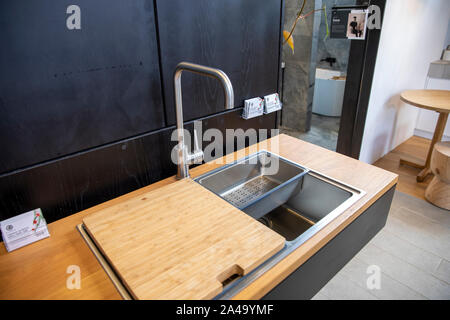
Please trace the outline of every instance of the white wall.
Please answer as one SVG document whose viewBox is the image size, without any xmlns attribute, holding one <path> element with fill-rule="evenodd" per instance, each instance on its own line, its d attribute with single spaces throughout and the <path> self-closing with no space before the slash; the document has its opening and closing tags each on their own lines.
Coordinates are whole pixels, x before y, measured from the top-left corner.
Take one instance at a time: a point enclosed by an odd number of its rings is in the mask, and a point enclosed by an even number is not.
<svg viewBox="0 0 450 320">
<path fill-rule="evenodd" d="M 446 48 L 449 44 L 450 46 L 450 20 L 449 18 L 448 25 L 448 29 L 446 38 L 445 47 Z"/>
<path fill-rule="evenodd" d="M 450 15 L 450 0 L 387 0 L 383 26 L 376 65 L 361 151 L 360 160 L 371 164 L 380 158 L 413 135 L 419 110 L 400 101 L 400 93 L 405 90 L 412 89 L 423 89 L 430 62 L 440 58 L 446 37 Z"/>
<path fill-rule="evenodd" d="M 414 135 L 424 137 L 430 139 L 432 138 L 437 121 L 438 117 L 438 113 L 420 108 L 417 120 L 416 127 L 414 131 Z M 440 79 L 434 79 L 430 78 L 426 86 L 427 89 L 446 90 L 450 90 L 450 80 Z M 445 49 L 450 43 L 450 21 L 449 19 L 447 30 L 447 35 L 444 44 L 443 48 Z M 450 140 L 450 122 L 449 120 L 445 129 L 443 140 Z"/>
</svg>

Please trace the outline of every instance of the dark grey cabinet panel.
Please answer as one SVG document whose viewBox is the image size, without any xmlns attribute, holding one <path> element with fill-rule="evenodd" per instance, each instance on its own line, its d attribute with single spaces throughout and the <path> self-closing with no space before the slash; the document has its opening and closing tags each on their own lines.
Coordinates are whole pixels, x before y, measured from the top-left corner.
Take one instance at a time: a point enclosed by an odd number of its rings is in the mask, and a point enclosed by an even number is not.
<svg viewBox="0 0 450 320">
<path fill-rule="evenodd" d="M 161 88 L 153 0 L 75 0 L 70 2 L 54 0 L 25 1 L 1 0 L 0 5 L 0 148 L 2 152 L 0 159 L 0 173 L 27 166 L 164 127 L 165 123 Z M 66 26 L 66 19 L 71 15 L 66 13 L 69 4 L 79 5 L 81 12 L 81 30 L 69 30 Z M 32 183 L 40 183 L 38 178 Z"/>
<path fill-rule="evenodd" d="M 380 231 L 385 226 L 392 202 L 396 186 L 394 186 L 382 196 L 355 220 L 337 235 L 275 288 L 262 298 L 268 300 L 307 300 L 313 297 Z"/>
<path fill-rule="evenodd" d="M 219 68 L 229 75 L 235 91 L 235 106 L 242 106 L 245 99 L 277 92 L 279 65 L 280 27 L 282 0 L 169 0 L 156 0 L 156 8 L 160 43 L 161 65 L 167 118 L 169 124 L 175 123 L 173 88 L 173 73 L 176 66 L 181 60 Z M 183 104 L 185 120 L 189 120 L 223 111 L 224 101 L 222 89 L 215 80 L 187 73 L 182 75 Z"/>
</svg>

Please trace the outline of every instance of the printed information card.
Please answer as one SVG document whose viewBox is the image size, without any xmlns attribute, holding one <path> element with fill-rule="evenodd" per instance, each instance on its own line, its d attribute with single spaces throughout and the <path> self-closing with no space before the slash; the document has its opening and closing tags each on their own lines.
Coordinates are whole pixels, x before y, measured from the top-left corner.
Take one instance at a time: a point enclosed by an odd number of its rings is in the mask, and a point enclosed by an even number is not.
<svg viewBox="0 0 450 320">
<path fill-rule="evenodd" d="M 46 222 L 42 214 L 41 209 L 37 209 L 30 211 L 0 222 L 0 227 L 4 243 L 7 250 L 9 252 L 50 236 L 48 230 Z"/>
</svg>

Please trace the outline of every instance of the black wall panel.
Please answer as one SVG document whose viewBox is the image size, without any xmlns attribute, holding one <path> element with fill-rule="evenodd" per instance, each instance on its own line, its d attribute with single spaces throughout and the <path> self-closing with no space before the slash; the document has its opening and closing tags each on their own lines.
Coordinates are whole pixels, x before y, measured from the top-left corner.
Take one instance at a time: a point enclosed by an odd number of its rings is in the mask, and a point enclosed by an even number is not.
<svg viewBox="0 0 450 320">
<path fill-rule="evenodd" d="M 243 100 L 277 92 L 279 66 L 280 24 L 283 1 L 277 0 L 170 0 L 157 0 L 156 8 L 160 41 L 161 63 L 165 101 L 168 123 L 175 124 L 175 118 L 173 88 L 173 73 L 176 65 L 182 61 L 192 62 L 222 69 L 229 76 L 234 88 L 236 106 L 243 106 Z M 184 115 L 186 120 L 193 119 L 223 111 L 224 99 L 221 86 L 215 80 L 183 72 L 182 81 Z"/>
<path fill-rule="evenodd" d="M 381 29 L 368 29 L 365 41 L 351 41 L 349 60 L 350 61 L 347 73 L 347 77 L 344 95 L 342 116 L 339 131 L 337 146 L 337 152 L 354 158 L 359 159 L 368 108 L 372 85 L 373 77 L 381 34 Z M 383 18 L 386 4 L 386 0 L 356 0 L 357 5 L 377 5 L 381 10 L 381 18 Z"/>
<path fill-rule="evenodd" d="M 42 209 L 47 222 L 51 222 L 103 202 L 176 174 L 176 167 L 171 161 L 170 157 L 172 149 L 176 142 L 171 141 L 171 136 L 174 126 L 158 131 L 108 145 L 87 152 L 23 170 L 14 174 L 0 175 L 0 221 L 18 214 L 37 208 Z M 209 128 L 216 128 L 223 131 L 228 128 L 257 129 L 274 127 L 276 115 L 271 114 L 245 121 L 240 116 L 242 110 L 238 109 L 203 119 L 203 132 Z M 185 128 L 192 131 L 193 125 L 188 123 Z"/>
<path fill-rule="evenodd" d="M 278 87 L 281 12 L 283 1 L 279 0 L 228 0 L 191 1 L 125 0 L 34 0 L 24 1 L 2 0 L 0 4 L 0 148 L 0 220 L 37 208 L 42 208 L 48 223 L 176 174 L 176 166 L 169 160 L 174 143 L 170 140 L 174 115 L 172 78 L 175 65 L 183 60 L 219 67 L 229 74 L 235 89 L 236 105 L 242 105 L 242 99 L 276 92 Z M 203 129 L 216 128 L 223 132 L 228 128 L 270 129 L 276 127 L 276 113 L 245 121 L 241 117 L 242 108 L 224 112 L 222 91 L 215 81 L 183 74 L 185 120 L 203 118 Z M 81 30 L 67 30 L 67 7 L 73 3 L 81 8 Z M 192 130 L 192 122 L 185 127 Z"/>
<path fill-rule="evenodd" d="M 1 0 L 0 5 L 0 94 L 0 173 L 34 164 L 164 127 L 164 112 L 161 89 L 153 4 L 153 0 L 75 0 L 71 1 L 49 0 L 16 1 L 11 0 Z M 81 30 L 70 30 L 66 27 L 67 7 L 73 3 L 81 8 Z"/>
</svg>

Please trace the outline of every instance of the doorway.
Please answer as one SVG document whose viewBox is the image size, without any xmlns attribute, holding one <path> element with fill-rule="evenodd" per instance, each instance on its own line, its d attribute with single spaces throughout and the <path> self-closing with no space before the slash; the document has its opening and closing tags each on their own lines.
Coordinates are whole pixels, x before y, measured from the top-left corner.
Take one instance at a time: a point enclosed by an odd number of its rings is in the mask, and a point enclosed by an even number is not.
<svg viewBox="0 0 450 320">
<path fill-rule="evenodd" d="M 377 4 L 384 13 L 385 0 L 362 1 L 358 0 L 306 0 L 303 16 L 309 15 L 298 22 L 296 28 L 292 34 L 295 46 L 295 51 L 287 45 L 283 46 L 282 98 L 284 104 L 280 121 L 280 132 L 287 134 L 330 150 L 358 158 L 361 145 L 366 113 L 370 94 L 371 84 L 378 46 L 380 30 L 367 30 L 365 40 L 350 40 L 346 38 L 329 37 L 330 22 L 333 16 L 333 9 L 366 8 L 372 4 Z M 299 3 L 293 0 L 285 0 L 284 29 L 289 30 L 297 15 Z"/>
</svg>

